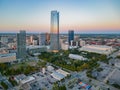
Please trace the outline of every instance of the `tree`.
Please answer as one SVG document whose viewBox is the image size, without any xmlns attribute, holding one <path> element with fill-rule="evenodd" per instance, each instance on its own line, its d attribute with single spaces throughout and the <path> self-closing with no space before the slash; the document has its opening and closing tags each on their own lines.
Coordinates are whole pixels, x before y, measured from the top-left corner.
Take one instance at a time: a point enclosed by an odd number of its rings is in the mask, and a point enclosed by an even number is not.
<svg viewBox="0 0 120 90">
<path fill-rule="evenodd" d="M 6 85 L 7 84 L 2 81 L 1 83 L 2 87 L 6 90 L 8 89 L 8 86 Z"/>
<path fill-rule="evenodd" d="M 9 79 L 9 80 L 14 87 L 15 85 L 16 87 L 17 83 L 14 79 L 10 78 Z"/>
<path fill-rule="evenodd" d="M 120 89 L 120 85 L 116 84 L 112 84 L 113 86 Z"/>
<path fill-rule="evenodd" d="M 8 66 L 6 64 L 2 63 L 0 63 L 0 71 L 2 71 L 6 70 Z"/>
<path fill-rule="evenodd" d="M 56 82 L 53 86 L 52 90 L 66 90 L 66 86 L 65 85 L 59 86 Z"/>
<path fill-rule="evenodd" d="M 57 83 L 54 83 L 52 90 L 59 90 L 59 87 Z"/>
<path fill-rule="evenodd" d="M 117 58 L 120 59 L 120 55 L 118 55 Z"/>
<path fill-rule="evenodd" d="M 61 87 L 60 85 L 59 90 L 66 90 L 66 86 L 64 85 L 62 86 Z"/>
</svg>

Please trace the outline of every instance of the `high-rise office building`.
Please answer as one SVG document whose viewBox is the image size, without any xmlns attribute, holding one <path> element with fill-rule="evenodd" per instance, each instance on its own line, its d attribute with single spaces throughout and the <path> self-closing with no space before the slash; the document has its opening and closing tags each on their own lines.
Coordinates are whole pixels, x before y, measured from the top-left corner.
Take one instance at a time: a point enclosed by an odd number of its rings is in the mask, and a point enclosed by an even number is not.
<svg viewBox="0 0 120 90">
<path fill-rule="evenodd" d="M 46 33 L 46 44 L 49 45 L 50 43 L 50 34 L 48 33 Z"/>
<path fill-rule="evenodd" d="M 33 36 L 34 35 L 30 36 L 30 43 L 33 44 Z"/>
<path fill-rule="evenodd" d="M 80 46 L 85 46 L 86 42 L 84 40 L 80 40 Z"/>
<path fill-rule="evenodd" d="M 68 33 L 68 40 L 70 46 L 71 44 L 71 43 L 74 39 L 74 31 L 73 30 L 69 30 Z"/>
<path fill-rule="evenodd" d="M 50 34 L 48 33 L 41 33 L 39 39 L 39 45 L 49 45 L 50 41 Z"/>
<path fill-rule="evenodd" d="M 0 49 L 2 46 L 1 39 L 1 35 L 0 38 Z"/>
<path fill-rule="evenodd" d="M 59 51 L 60 47 L 59 42 L 59 12 L 57 11 L 51 11 L 51 27 L 50 40 L 50 49 L 54 52 L 55 52 Z"/>
<path fill-rule="evenodd" d="M 46 45 L 46 33 L 41 33 L 40 36 L 39 41 L 39 45 Z"/>
<path fill-rule="evenodd" d="M 1 36 L 1 42 L 5 44 L 8 43 L 8 36 L 7 35 L 3 36 L 5 35 Z"/>
<path fill-rule="evenodd" d="M 0 49 L 2 47 L 2 43 L 0 41 Z"/>
<path fill-rule="evenodd" d="M 50 39 L 50 34 L 48 33 L 41 33 L 39 39 L 39 45 L 49 45 Z"/>
<path fill-rule="evenodd" d="M 17 58 L 24 58 L 26 55 L 26 31 L 21 30 L 20 33 L 17 34 Z"/>
</svg>

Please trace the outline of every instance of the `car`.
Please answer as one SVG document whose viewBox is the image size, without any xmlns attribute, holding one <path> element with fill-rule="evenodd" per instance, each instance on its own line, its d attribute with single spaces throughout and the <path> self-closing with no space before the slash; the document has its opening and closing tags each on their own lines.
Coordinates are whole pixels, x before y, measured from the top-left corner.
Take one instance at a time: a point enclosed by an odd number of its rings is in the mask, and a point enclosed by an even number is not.
<svg viewBox="0 0 120 90">
<path fill-rule="evenodd" d="M 36 75 L 39 76 L 39 74 Z"/>
<path fill-rule="evenodd" d="M 82 89 L 81 85 L 79 88 L 78 86 L 78 89 Z"/>
<path fill-rule="evenodd" d="M 0 85 L 0 90 L 2 90 L 3 89 Z"/>
<path fill-rule="evenodd" d="M 43 77 L 45 76 L 41 75 L 39 76 Z"/>
</svg>

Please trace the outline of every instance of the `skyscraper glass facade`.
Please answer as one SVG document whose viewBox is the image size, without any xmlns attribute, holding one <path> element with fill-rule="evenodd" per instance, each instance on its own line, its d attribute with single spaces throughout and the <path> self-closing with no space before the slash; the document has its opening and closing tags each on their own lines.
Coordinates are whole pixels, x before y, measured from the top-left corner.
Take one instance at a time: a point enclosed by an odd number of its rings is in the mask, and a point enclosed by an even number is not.
<svg viewBox="0 0 120 90">
<path fill-rule="evenodd" d="M 74 40 L 74 31 L 73 30 L 69 30 L 68 33 L 68 41 L 70 46 L 71 42 L 72 41 Z"/>
<path fill-rule="evenodd" d="M 17 34 L 17 58 L 24 58 L 26 55 L 26 31 L 21 30 L 20 33 Z"/>
<path fill-rule="evenodd" d="M 60 49 L 59 42 L 59 12 L 57 11 L 51 11 L 51 28 L 50 41 L 50 49 L 53 51 L 58 51 Z"/>
</svg>

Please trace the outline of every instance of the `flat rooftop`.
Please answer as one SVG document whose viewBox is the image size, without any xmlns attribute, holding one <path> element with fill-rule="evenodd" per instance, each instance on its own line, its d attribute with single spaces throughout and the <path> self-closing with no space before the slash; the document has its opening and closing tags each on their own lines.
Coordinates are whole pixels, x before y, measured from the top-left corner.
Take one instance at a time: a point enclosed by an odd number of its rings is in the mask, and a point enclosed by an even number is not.
<svg viewBox="0 0 120 90">
<path fill-rule="evenodd" d="M 0 54 L 1 59 L 3 57 L 7 57 L 16 56 L 16 53 L 9 53 L 5 54 Z"/>
</svg>

